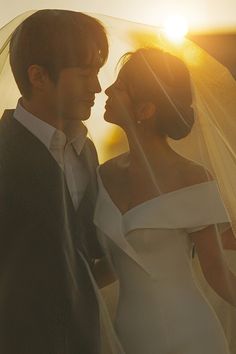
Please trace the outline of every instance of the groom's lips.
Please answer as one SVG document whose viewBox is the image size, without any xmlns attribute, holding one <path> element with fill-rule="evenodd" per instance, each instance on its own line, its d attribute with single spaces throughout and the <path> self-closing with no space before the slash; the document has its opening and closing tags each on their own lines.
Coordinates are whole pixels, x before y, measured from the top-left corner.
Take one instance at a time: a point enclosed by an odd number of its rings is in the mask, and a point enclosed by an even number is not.
<svg viewBox="0 0 236 354">
<path fill-rule="evenodd" d="M 92 107 L 93 106 L 95 102 L 94 103 L 94 99 L 87 99 L 89 100 L 84 100 L 82 101 Z"/>
</svg>

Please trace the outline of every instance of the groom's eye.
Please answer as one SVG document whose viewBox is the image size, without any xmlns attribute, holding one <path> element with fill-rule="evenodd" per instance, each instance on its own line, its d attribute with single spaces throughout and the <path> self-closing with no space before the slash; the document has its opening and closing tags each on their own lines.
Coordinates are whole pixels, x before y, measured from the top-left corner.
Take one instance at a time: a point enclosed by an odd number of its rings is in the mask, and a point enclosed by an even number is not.
<svg viewBox="0 0 236 354">
<path fill-rule="evenodd" d="M 90 67 L 80 68 L 79 71 L 79 75 L 83 77 L 89 77 L 93 75 L 97 76 L 100 68 L 93 66 L 95 67 L 88 66 Z"/>
<path fill-rule="evenodd" d="M 81 76 L 86 77 L 90 76 L 91 72 L 90 70 L 84 70 L 78 74 Z"/>
<path fill-rule="evenodd" d="M 92 71 L 91 68 L 92 67 L 86 67 L 82 68 L 78 68 L 78 74 L 79 76 L 83 76 L 85 77 L 90 76 Z"/>
</svg>

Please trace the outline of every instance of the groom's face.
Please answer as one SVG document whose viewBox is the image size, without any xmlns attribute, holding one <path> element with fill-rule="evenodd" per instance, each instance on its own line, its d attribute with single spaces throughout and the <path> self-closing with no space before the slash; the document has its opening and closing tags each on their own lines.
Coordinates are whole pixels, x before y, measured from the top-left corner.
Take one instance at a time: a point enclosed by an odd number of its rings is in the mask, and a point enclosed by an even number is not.
<svg viewBox="0 0 236 354">
<path fill-rule="evenodd" d="M 84 120 L 88 119 L 91 113 L 91 109 L 94 104 L 95 94 L 101 92 L 101 87 L 98 78 L 99 66 L 89 66 L 85 68 L 73 67 L 65 68 L 60 71 L 57 83 L 52 85 L 48 91 L 48 98 L 51 103 L 54 114 L 59 117 L 66 120 Z"/>
<path fill-rule="evenodd" d="M 99 67 L 94 65 L 95 66 L 89 66 L 85 68 L 73 67 L 65 68 L 60 72 L 58 80 L 52 94 L 54 98 L 55 110 L 57 111 L 57 115 L 64 119 L 75 120 L 84 120 L 88 119 L 91 113 L 91 109 L 94 104 L 95 94 L 101 92 L 101 87 L 98 78 Z"/>
<path fill-rule="evenodd" d="M 76 66 L 66 67 L 60 71 L 56 82 L 54 82 L 48 77 L 44 95 L 44 101 L 52 115 L 62 120 L 85 120 L 89 118 L 91 113 L 91 109 L 94 104 L 95 94 L 101 92 L 101 87 L 98 79 L 98 75 L 101 65 L 101 61 L 99 51 L 93 51 L 86 66 L 80 67 Z"/>
</svg>

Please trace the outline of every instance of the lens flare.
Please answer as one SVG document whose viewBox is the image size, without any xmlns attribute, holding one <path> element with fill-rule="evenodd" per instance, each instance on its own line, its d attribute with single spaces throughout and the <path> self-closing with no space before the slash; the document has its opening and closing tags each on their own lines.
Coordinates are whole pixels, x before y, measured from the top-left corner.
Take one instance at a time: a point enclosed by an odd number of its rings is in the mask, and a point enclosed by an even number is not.
<svg viewBox="0 0 236 354">
<path fill-rule="evenodd" d="M 168 39 L 172 41 L 177 43 L 182 41 L 187 33 L 188 33 L 188 25 L 186 19 L 181 16 L 177 15 L 173 15 L 173 16 L 168 17 L 164 23 L 163 30 L 164 28 L 164 32 Z"/>
</svg>

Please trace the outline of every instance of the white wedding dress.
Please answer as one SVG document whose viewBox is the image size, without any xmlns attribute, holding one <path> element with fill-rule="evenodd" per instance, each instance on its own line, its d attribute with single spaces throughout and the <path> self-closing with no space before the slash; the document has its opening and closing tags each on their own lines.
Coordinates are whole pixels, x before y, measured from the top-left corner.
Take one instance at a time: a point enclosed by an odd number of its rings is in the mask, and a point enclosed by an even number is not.
<svg viewBox="0 0 236 354">
<path fill-rule="evenodd" d="M 228 222 L 228 218 L 218 192 L 216 183 L 211 181 L 180 189 L 176 191 L 160 195 L 137 206 L 122 215 L 111 199 L 102 182 L 98 172 L 99 191 L 94 220 L 96 225 L 101 232 L 101 242 L 108 253 L 119 280 L 119 299 L 115 323 L 117 333 L 126 354 L 229 354 L 228 348 L 223 331 L 215 314 L 196 283 L 192 269 L 192 253 L 193 245 L 189 234 L 211 224 L 223 224 Z"/>
</svg>

